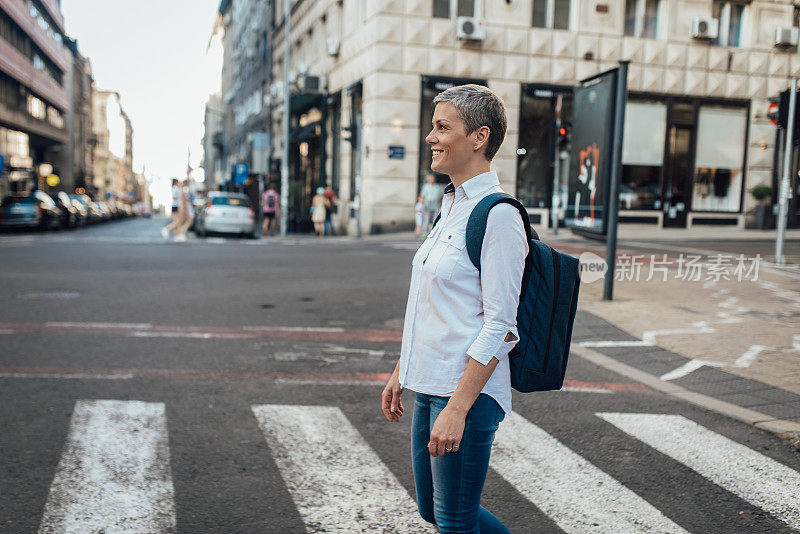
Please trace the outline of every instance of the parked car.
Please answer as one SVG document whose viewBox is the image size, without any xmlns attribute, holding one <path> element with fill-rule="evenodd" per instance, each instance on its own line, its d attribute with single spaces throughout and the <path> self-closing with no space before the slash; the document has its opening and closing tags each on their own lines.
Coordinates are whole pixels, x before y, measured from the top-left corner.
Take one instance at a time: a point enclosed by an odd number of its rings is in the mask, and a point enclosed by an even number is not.
<svg viewBox="0 0 800 534">
<path fill-rule="evenodd" d="M 87 226 L 91 221 L 91 214 L 87 206 L 77 199 L 72 197 L 71 195 L 68 195 L 70 201 L 75 209 L 78 216 L 78 226 L 83 227 Z"/>
<path fill-rule="evenodd" d="M 94 223 L 101 222 L 103 218 L 102 212 L 94 202 L 86 194 L 70 194 L 70 197 L 79 202 L 85 207 L 89 215 L 88 223 Z"/>
<path fill-rule="evenodd" d="M 100 213 L 101 219 L 103 222 L 111 220 L 112 216 L 111 210 L 106 202 L 102 201 L 95 201 L 94 203 Z"/>
<path fill-rule="evenodd" d="M 225 192 L 209 192 L 205 205 L 197 213 L 197 234 L 203 236 L 210 232 L 244 235 L 253 238 L 257 237 L 256 228 L 257 223 L 254 211 L 247 196 L 242 194 Z"/>
<path fill-rule="evenodd" d="M 61 191 L 57 193 L 54 199 L 55 202 L 61 212 L 61 228 L 76 228 L 79 224 L 79 214 L 77 209 L 73 205 L 72 201 L 66 192 Z"/>
<path fill-rule="evenodd" d="M 150 218 L 152 215 L 152 210 L 149 204 L 145 202 L 137 202 L 133 207 L 136 215 L 140 217 Z"/>
<path fill-rule="evenodd" d="M 60 229 L 62 214 L 52 198 L 44 192 L 37 191 L 29 195 L 9 195 L 5 197 L 0 205 L 0 228 L 36 228 L 44 230 L 53 229 Z"/>
</svg>

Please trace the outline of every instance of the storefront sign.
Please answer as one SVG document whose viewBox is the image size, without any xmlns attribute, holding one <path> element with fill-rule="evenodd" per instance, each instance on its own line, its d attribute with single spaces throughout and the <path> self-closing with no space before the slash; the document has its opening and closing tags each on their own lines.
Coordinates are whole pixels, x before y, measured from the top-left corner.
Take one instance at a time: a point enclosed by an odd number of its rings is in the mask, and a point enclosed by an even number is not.
<svg viewBox="0 0 800 534">
<path fill-rule="evenodd" d="M 404 155 L 405 147 L 403 146 L 388 146 L 388 155 L 389 159 L 404 159 Z"/>
<path fill-rule="evenodd" d="M 15 168 L 30 169 L 33 165 L 33 161 L 31 157 L 27 156 L 11 156 L 9 160 L 9 166 Z"/>
<path fill-rule="evenodd" d="M 566 225 L 605 235 L 607 228 L 606 214 L 608 191 L 608 184 L 611 168 L 615 90 L 617 71 L 615 69 L 583 81 L 574 91 L 572 130 L 572 147 L 569 172 L 568 204 L 565 219 Z"/>
<path fill-rule="evenodd" d="M 234 171 L 234 184 L 238 185 L 242 185 L 247 181 L 249 172 L 247 163 L 240 163 L 235 166 Z"/>
</svg>

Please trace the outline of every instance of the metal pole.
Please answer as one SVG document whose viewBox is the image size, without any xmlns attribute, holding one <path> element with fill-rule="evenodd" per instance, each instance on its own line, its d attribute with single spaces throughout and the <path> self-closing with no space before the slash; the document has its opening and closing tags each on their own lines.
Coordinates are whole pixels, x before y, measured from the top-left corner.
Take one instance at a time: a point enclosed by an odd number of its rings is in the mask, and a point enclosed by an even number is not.
<svg viewBox="0 0 800 534">
<path fill-rule="evenodd" d="M 561 116 L 563 94 L 559 93 L 556 98 L 555 113 L 556 118 L 555 122 L 556 138 L 553 155 L 553 192 L 551 196 L 551 222 L 553 229 L 553 234 L 557 236 L 558 230 L 558 211 L 560 207 L 560 157 L 561 148 L 560 145 L 560 130 L 562 125 Z"/>
<path fill-rule="evenodd" d="M 354 148 L 356 152 L 355 161 L 355 189 L 354 208 L 356 224 L 356 238 L 362 238 L 361 217 L 361 210 L 362 170 L 362 137 L 361 133 L 362 123 L 361 114 L 356 114 L 355 132 L 351 135 L 356 135 L 356 144 Z"/>
<path fill-rule="evenodd" d="M 797 82 L 797 78 L 792 78 L 789 100 L 789 106 L 785 138 L 785 145 L 783 157 L 783 164 L 781 182 L 779 188 L 779 211 L 777 225 L 777 230 L 775 254 L 775 262 L 778 264 L 784 264 L 785 260 L 783 252 L 786 228 L 786 220 L 788 212 L 788 208 L 787 204 L 789 192 L 792 150 L 794 138 L 794 125 L 796 104 Z"/>
<path fill-rule="evenodd" d="M 288 228 L 289 184 L 290 130 L 290 101 L 291 93 L 289 81 L 290 74 L 291 42 L 291 4 L 292 0 L 284 0 L 285 9 L 284 30 L 285 47 L 284 58 L 284 80 L 283 133 L 283 152 L 281 164 L 281 184 L 280 207 L 280 232 L 281 236 L 286 236 Z"/>
<path fill-rule="evenodd" d="M 613 297 L 613 285 L 616 254 L 619 198 L 623 133 L 627 86 L 628 61 L 620 61 L 617 73 L 616 93 L 614 115 L 614 133 L 612 151 L 611 173 L 609 179 L 609 194 L 607 220 L 607 241 L 606 260 L 608 267 L 605 275 L 603 299 L 611 301 Z"/>
</svg>

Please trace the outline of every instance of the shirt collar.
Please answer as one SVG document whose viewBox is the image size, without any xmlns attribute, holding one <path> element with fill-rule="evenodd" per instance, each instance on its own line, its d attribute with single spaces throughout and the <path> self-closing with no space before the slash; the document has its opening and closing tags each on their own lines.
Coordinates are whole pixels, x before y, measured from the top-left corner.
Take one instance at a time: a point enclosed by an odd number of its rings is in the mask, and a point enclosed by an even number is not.
<svg viewBox="0 0 800 534">
<path fill-rule="evenodd" d="M 488 172 L 477 175 L 467 180 L 460 186 L 463 190 L 467 198 L 471 198 L 475 197 L 489 188 L 499 185 L 499 180 L 495 171 L 488 171 Z M 446 186 L 444 194 L 456 192 L 452 182 Z"/>
</svg>

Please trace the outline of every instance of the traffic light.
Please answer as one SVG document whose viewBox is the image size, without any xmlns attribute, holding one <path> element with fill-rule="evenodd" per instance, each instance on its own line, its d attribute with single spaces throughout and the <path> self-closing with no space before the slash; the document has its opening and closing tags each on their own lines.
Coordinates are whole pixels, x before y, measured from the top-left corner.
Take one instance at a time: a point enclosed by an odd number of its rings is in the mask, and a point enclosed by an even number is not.
<svg viewBox="0 0 800 534">
<path fill-rule="evenodd" d="M 563 121 L 558 129 L 556 138 L 557 140 L 556 147 L 557 145 L 558 150 L 569 150 L 571 143 L 571 122 Z"/>
<path fill-rule="evenodd" d="M 777 98 L 778 102 L 777 123 L 778 127 L 786 129 L 788 124 L 789 110 L 789 103 L 790 89 L 787 89 Z M 800 97 L 796 96 L 794 120 L 792 141 L 795 145 L 800 144 Z"/>
</svg>

